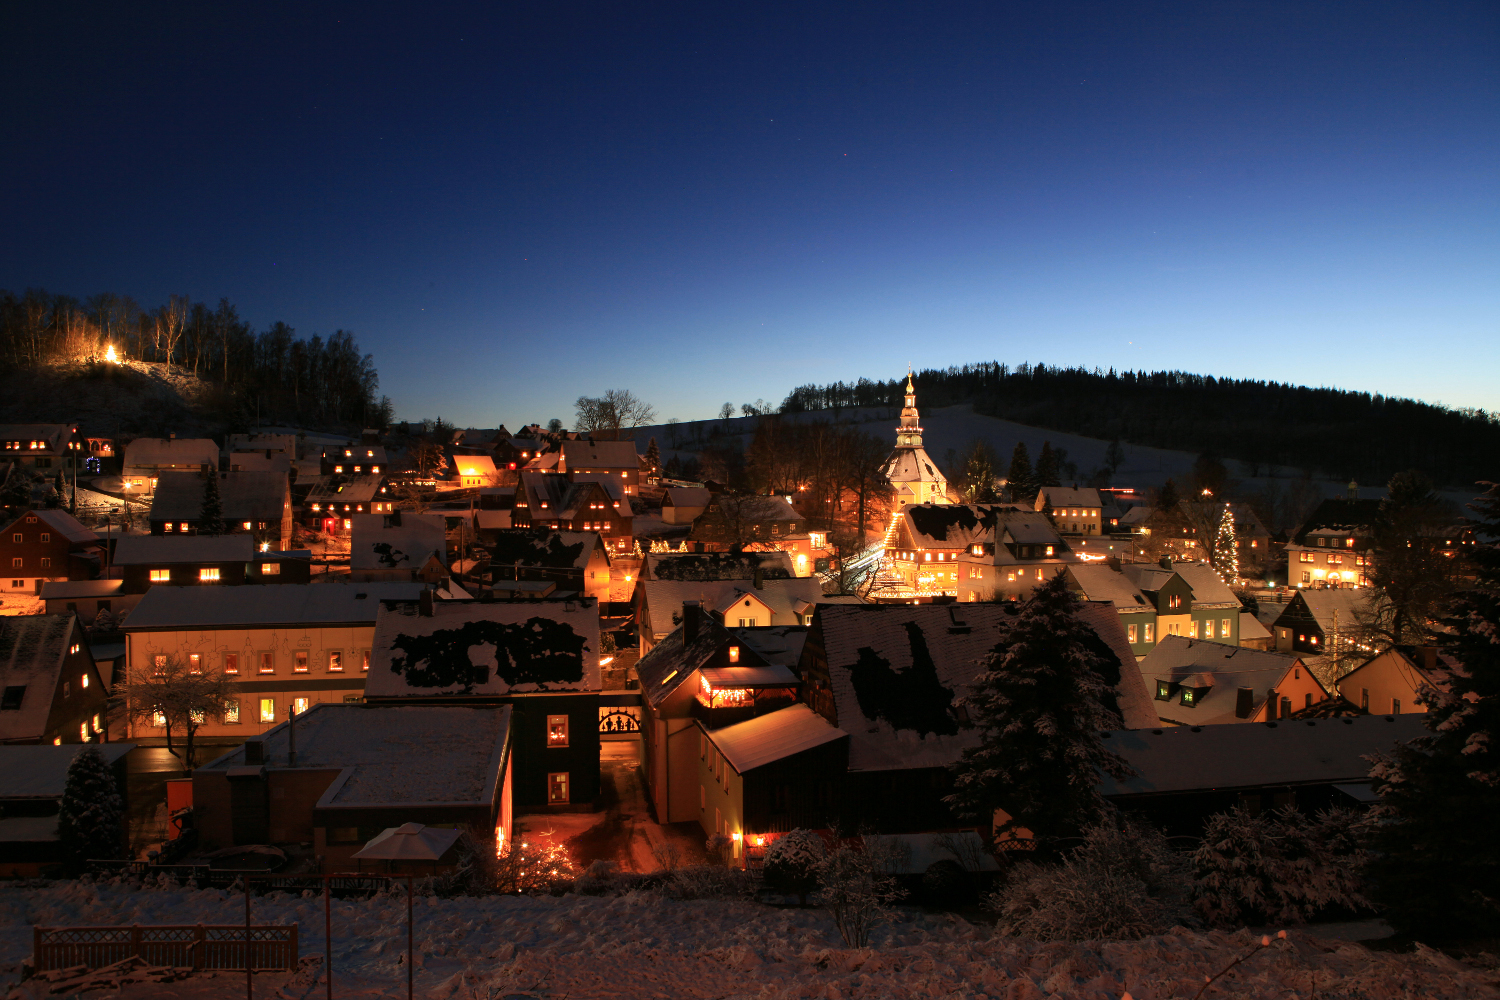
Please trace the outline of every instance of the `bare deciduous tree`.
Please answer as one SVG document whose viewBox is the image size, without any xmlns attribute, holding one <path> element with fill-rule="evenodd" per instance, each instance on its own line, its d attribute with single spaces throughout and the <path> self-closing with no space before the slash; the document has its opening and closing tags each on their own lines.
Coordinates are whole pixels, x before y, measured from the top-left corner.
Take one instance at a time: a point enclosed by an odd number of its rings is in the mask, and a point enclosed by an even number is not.
<svg viewBox="0 0 1500 1000">
<path fill-rule="evenodd" d="M 127 678 L 125 708 L 130 718 L 138 725 L 165 729 L 166 749 L 191 769 L 194 765 L 193 757 L 197 730 L 212 716 L 222 717 L 230 700 L 238 692 L 237 684 L 217 666 L 200 663 L 196 668 L 187 660 L 175 654 L 153 655 L 150 663 L 133 666 Z M 180 748 L 173 742 L 179 735 L 183 741 Z"/>
<path fill-rule="evenodd" d="M 622 432 L 653 423 L 656 417 L 655 409 L 637 397 L 628 389 L 607 390 L 601 397 L 580 396 L 575 404 L 577 416 L 574 427 L 578 433 L 611 440 L 617 440 Z"/>
</svg>

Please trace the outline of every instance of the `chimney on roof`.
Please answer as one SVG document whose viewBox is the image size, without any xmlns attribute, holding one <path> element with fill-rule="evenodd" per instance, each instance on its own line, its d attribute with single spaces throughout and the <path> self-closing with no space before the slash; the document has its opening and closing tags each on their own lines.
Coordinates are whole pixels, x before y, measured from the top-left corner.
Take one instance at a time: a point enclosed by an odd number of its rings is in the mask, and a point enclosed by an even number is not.
<svg viewBox="0 0 1500 1000">
<path fill-rule="evenodd" d="M 1276 690 L 1274 688 L 1268 691 L 1266 701 L 1267 715 L 1266 717 L 1268 721 L 1276 721 L 1278 709 Z"/>
<path fill-rule="evenodd" d="M 698 636 L 703 617 L 702 603 L 698 601 L 684 601 L 682 615 L 683 642 L 685 646 L 694 642 Z"/>
<path fill-rule="evenodd" d="M 1237 688 L 1236 717 L 1242 719 L 1246 719 L 1250 717 L 1253 707 L 1253 701 L 1254 693 L 1252 688 L 1244 687 Z"/>
<path fill-rule="evenodd" d="M 1172 561 L 1170 555 L 1163 555 L 1159 561 L 1159 565 L 1164 569 L 1168 570 L 1172 570 Z"/>
<path fill-rule="evenodd" d="M 753 570 L 752 579 L 753 586 L 757 590 L 764 590 L 764 573 L 762 565 L 757 557 Z"/>
<path fill-rule="evenodd" d="M 434 613 L 433 606 L 433 591 L 430 589 L 425 589 L 420 593 L 419 604 L 419 611 L 422 616 L 427 617 L 432 617 Z"/>
</svg>

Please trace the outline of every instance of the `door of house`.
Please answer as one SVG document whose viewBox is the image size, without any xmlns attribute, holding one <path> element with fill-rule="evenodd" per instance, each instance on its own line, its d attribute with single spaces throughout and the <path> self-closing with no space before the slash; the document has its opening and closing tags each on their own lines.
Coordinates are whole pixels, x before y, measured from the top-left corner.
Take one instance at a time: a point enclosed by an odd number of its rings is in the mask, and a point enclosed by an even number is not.
<svg viewBox="0 0 1500 1000">
<path fill-rule="evenodd" d="M 263 844 L 269 841 L 269 800 L 267 784 L 263 777 L 258 776 L 230 777 L 231 834 L 234 844 Z"/>
</svg>

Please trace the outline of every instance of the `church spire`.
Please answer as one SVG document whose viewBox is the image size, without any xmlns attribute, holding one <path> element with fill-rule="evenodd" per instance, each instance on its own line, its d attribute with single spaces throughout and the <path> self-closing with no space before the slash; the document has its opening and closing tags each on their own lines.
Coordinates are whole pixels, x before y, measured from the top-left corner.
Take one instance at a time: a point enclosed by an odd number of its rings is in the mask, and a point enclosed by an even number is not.
<svg viewBox="0 0 1500 1000">
<path fill-rule="evenodd" d="M 915 401 L 915 392 L 912 372 L 909 370 L 905 391 L 904 406 L 902 410 L 900 424 L 897 429 L 897 448 L 909 447 L 922 448 L 922 429 L 919 424 L 919 419 Z"/>
</svg>

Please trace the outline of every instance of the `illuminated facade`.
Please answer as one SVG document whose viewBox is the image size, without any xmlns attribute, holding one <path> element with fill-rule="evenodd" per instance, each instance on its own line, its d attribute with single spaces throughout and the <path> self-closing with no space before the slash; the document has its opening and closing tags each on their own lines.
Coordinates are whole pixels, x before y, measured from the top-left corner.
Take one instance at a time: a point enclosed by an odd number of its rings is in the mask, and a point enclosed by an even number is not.
<svg viewBox="0 0 1500 1000">
<path fill-rule="evenodd" d="M 894 504 L 898 510 L 902 505 L 928 503 L 945 504 L 949 502 L 947 481 L 923 447 L 922 433 L 915 401 L 915 389 L 909 373 L 897 436 L 897 444 L 884 466 L 884 474 L 895 491 Z"/>
</svg>

